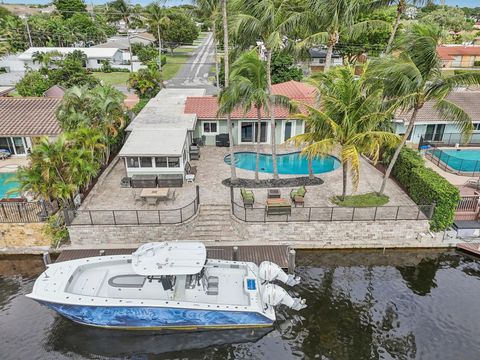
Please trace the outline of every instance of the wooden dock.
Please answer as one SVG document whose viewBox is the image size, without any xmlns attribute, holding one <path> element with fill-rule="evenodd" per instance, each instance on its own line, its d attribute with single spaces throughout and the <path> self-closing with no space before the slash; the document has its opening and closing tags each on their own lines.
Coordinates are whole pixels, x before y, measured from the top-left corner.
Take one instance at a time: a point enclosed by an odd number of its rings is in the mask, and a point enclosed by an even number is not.
<svg viewBox="0 0 480 360">
<path fill-rule="evenodd" d="M 216 259 L 244 261 L 256 263 L 257 265 L 266 260 L 271 261 L 286 269 L 289 268 L 289 249 L 288 246 L 278 245 L 260 245 L 258 246 L 238 246 L 236 252 L 233 246 L 207 246 L 207 257 Z M 63 250 L 55 261 L 58 262 L 90 257 L 101 256 L 116 255 L 131 254 L 135 249 L 125 249 L 97 249 Z M 290 264 L 290 268 L 294 269 L 294 264 Z M 294 258 L 290 261 L 294 262 Z"/>
<path fill-rule="evenodd" d="M 459 243 L 456 245 L 456 249 L 464 251 L 477 256 L 480 256 L 480 243 Z"/>
</svg>

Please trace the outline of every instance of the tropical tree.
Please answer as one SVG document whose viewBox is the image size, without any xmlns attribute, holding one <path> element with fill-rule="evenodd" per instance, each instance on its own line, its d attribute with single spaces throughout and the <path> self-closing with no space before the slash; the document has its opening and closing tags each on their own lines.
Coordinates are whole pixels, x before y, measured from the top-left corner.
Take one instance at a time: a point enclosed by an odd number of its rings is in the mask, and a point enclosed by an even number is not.
<svg viewBox="0 0 480 360">
<path fill-rule="evenodd" d="M 267 85 L 267 90 L 270 96 L 269 104 L 271 128 L 271 140 L 273 171 L 273 178 L 278 179 L 278 171 L 276 153 L 275 124 L 275 114 L 273 106 L 272 81 L 272 73 L 271 69 L 272 57 L 273 52 L 281 49 L 284 45 L 284 37 L 291 30 L 292 20 L 298 9 L 287 0 L 280 1 L 276 0 L 246 1 L 240 0 L 233 0 L 233 4 L 234 8 L 237 12 L 234 19 L 234 30 L 239 43 L 248 46 L 258 40 L 262 41 L 265 48 Z"/>
<path fill-rule="evenodd" d="M 39 51 L 32 53 L 32 61 L 34 64 L 38 62 L 43 70 L 42 73 L 46 73 L 48 70 L 50 66 L 54 61 L 54 60 L 62 57 L 62 54 L 58 51 L 37 52 Z"/>
<path fill-rule="evenodd" d="M 200 13 L 206 17 L 212 24 L 213 41 L 214 47 L 215 67 L 216 83 L 217 87 L 220 87 L 219 68 L 219 64 L 217 51 L 218 45 L 218 37 L 217 24 L 221 16 L 222 11 L 221 0 L 195 0 L 195 3 L 199 9 Z"/>
<path fill-rule="evenodd" d="M 222 0 L 222 21 L 223 31 L 224 59 L 224 87 L 228 89 L 229 83 L 230 70 L 229 63 L 230 59 L 229 58 L 230 55 L 229 50 L 229 38 L 228 19 L 227 15 L 228 7 L 227 0 Z M 235 164 L 235 155 L 233 145 L 233 133 L 231 117 L 230 113 L 226 113 L 227 121 L 227 127 L 229 138 L 230 167 L 231 175 L 231 182 L 233 183 L 237 180 Z"/>
<path fill-rule="evenodd" d="M 162 54 L 162 50 L 161 27 L 164 26 L 168 26 L 170 22 L 170 18 L 166 15 L 164 7 L 161 6 L 159 2 L 154 2 L 147 7 L 145 12 L 143 15 L 145 21 L 151 29 L 156 29 L 156 33 L 158 41 L 158 58 L 160 59 L 159 64 L 159 70 L 162 71 L 162 66 L 161 62 Z"/>
<path fill-rule="evenodd" d="M 394 146 L 399 142 L 399 137 L 391 132 L 378 130 L 379 125 L 390 116 L 389 111 L 382 111 L 382 89 L 377 86 L 371 86 L 365 73 L 356 79 L 354 66 L 334 68 L 325 73 L 319 73 L 316 77 L 317 90 L 322 101 L 316 106 L 302 104 L 306 109 L 306 113 L 295 114 L 291 117 L 304 120 L 306 124 L 306 133 L 294 136 L 290 141 L 297 146 L 303 147 L 302 153 L 310 159 L 325 156 L 337 151 L 343 168 L 343 188 L 341 197 L 344 201 L 347 191 L 348 172 L 350 168 L 354 190 L 358 186 L 360 175 L 360 155 L 363 153 L 369 156 L 376 162 L 379 157 L 380 148 L 385 145 Z"/>
<path fill-rule="evenodd" d="M 256 155 L 255 180 L 259 182 L 259 161 L 261 134 L 261 128 L 262 112 L 267 113 L 272 110 L 269 107 L 270 101 L 277 106 L 291 107 L 289 98 L 281 95 L 276 95 L 270 96 L 268 90 L 268 84 L 266 70 L 263 62 L 260 58 L 256 49 L 242 54 L 232 65 L 230 85 L 221 92 L 219 99 L 220 105 L 219 110 L 219 114 L 230 114 L 236 107 L 241 107 L 245 113 L 249 112 L 254 107 L 257 116 L 256 137 Z"/>
<path fill-rule="evenodd" d="M 375 81 L 380 81 L 383 88 L 385 98 L 390 106 L 394 106 L 404 113 L 409 113 L 408 126 L 393 156 L 385 173 L 379 194 L 383 194 L 386 184 L 400 152 L 411 133 L 414 126 L 418 113 L 427 102 L 432 102 L 434 107 L 443 119 L 454 122 L 464 134 L 469 134 L 473 129 L 471 118 L 461 107 L 447 99 L 448 95 L 458 87 L 480 84 L 480 74 L 474 73 L 465 73 L 446 77 L 441 70 L 441 63 L 436 50 L 437 44 L 443 33 L 439 27 L 429 24 L 418 24 L 413 25 L 402 41 L 402 51 L 397 57 L 386 57 L 377 61 L 368 69 L 369 75 Z"/>
<path fill-rule="evenodd" d="M 324 69 L 327 70 L 331 65 L 331 61 L 334 47 L 337 43 L 341 35 L 346 35 L 353 40 L 361 34 L 365 34 L 374 29 L 390 29 L 390 24 L 381 20 L 370 19 L 362 21 L 358 21 L 361 14 L 372 10 L 381 5 L 379 1 L 365 0 L 308 0 L 309 5 L 305 11 L 293 17 L 293 24 L 303 29 L 305 34 L 302 40 L 296 44 L 297 51 L 304 51 L 313 45 L 326 44 L 327 50 Z"/>
<path fill-rule="evenodd" d="M 159 70 L 150 67 L 148 68 L 144 68 L 135 73 L 131 73 L 128 80 L 128 87 L 134 89 L 135 93 L 141 98 L 147 98 L 149 99 L 155 97 L 160 90 L 164 87 L 162 74 Z"/>
<path fill-rule="evenodd" d="M 131 41 L 129 33 L 130 23 L 138 18 L 138 15 L 133 6 L 132 6 L 124 0 L 115 0 L 109 4 L 109 6 L 115 15 L 114 14 L 115 18 L 119 19 L 124 21 L 126 28 L 126 33 L 129 47 L 130 59 L 130 64 L 131 72 L 133 72 L 132 51 Z"/>
</svg>

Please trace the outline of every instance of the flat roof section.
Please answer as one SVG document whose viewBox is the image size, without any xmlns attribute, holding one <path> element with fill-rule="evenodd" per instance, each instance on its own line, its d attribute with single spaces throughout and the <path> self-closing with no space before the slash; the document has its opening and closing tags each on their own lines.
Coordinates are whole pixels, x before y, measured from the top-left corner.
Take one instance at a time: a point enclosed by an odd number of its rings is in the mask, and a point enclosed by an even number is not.
<svg viewBox="0 0 480 360">
<path fill-rule="evenodd" d="M 120 157 L 129 156 L 181 156 L 185 142 L 187 133 L 187 131 L 184 127 L 183 129 L 135 129 L 128 137 L 119 154 Z"/>
</svg>

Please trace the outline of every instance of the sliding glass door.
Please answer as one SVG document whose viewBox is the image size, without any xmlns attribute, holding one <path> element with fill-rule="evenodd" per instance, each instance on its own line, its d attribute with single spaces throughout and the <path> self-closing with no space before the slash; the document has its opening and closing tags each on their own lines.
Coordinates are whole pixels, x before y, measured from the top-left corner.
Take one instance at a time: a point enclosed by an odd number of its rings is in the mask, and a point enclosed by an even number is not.
<svg viewBox="0 0 480 360">
<path fill-rule="evenodd" d="M 26 153 L 27 146 L 26 139 L 22 137 L 0 137 L 0 149 L 4 149 L 9 151 L 11 154 L 18 155 L 25 155 Z"/>
<path fill-rule="evenodd" d="M 258 124 L 255 120 L 255 122 L 250 122 L 242 121 L 240 127 L 240 143 L 256 143 L 257 139 L 258 128 Z M 268 122 L 261 122 L 260 129 L 260 143 L 267 143 L 268 126 Z"/>
</svg>

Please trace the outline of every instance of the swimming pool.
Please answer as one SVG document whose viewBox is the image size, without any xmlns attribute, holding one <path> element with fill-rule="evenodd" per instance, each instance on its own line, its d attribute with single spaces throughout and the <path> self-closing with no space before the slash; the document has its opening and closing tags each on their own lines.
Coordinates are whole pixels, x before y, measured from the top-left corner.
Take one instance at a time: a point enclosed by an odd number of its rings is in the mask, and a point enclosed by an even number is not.
<svg viewBox="0 0 480 360">
<path fill-rule="evenodd" d="M 277 155 L 278 174 L 292 174 L 303 175 L 308 174 L 308 161 L 306 157 L 300 155 L 300 152 L 293 152 L 295 153 L 281 154 Z M 317 158 L 312 161 L 313 171 L 316 174 L 329 172 L 337 169 L 340 165 L 339 160 L 335 157 L 330 155 L 323 158 Z M 235 155 L 237 168 L 253 171 L 255 171 L 256 153 L 254 152 L 237 152 Z M 273 173 L 273 169 L 272 156 L 269 154 L 260 154 L 260 172 L 267 173 Z M 230 164 L 230 155 L 227 155 L 223 160 L 228 164 Z"/>
<path fill-rule="evenodd" d="M 15 192 L 10 194 L 7 194 L 8 191 L 13 189 L 18 188 L 19 184 L 18 182 L 10 180 L 11 179 L 15 178 L 15 173 L 0 173 L 0 199 L 5 198 L 12 198 L 17 197 L 20 195 L 19 194 Z"/>
<path fill-rule="evenodd" d="M 429 151 L 430 154 L 438 160 L 434 161 L 438 166 L 442 165 L 446 166 L 448 170 L 453 170 L 461 172 L 471 173 L 480 172 L 480 149 L 437 149 Z"/>
</svg>

